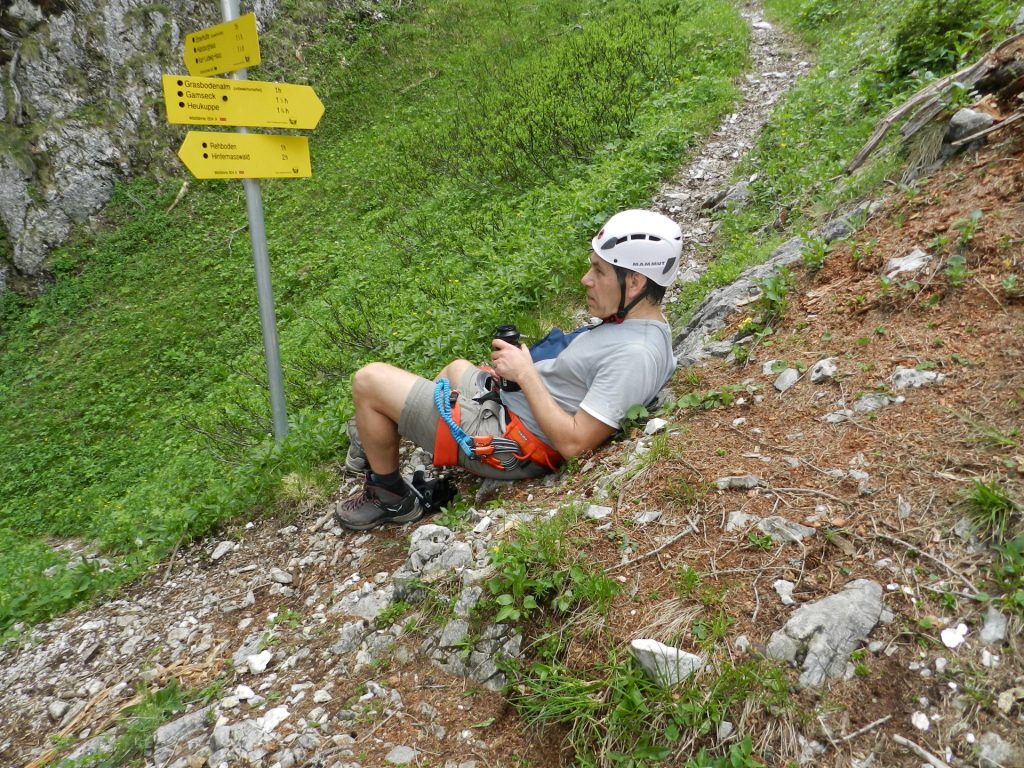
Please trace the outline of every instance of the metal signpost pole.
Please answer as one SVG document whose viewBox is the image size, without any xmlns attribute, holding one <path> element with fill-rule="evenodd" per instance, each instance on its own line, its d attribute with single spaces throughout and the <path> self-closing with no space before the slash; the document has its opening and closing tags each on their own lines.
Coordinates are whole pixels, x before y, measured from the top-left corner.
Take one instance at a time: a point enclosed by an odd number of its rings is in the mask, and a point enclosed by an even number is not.
<svg viewBox="0 0 1024 768">
<path fill-rule="evenodd" d="M 275 314 L 261 192 L 259 181 L 254 179 L 243 179 L 244 186 L 263 337 L 265 357 L 269 384 L 274 437 L 279 444 L 288 433 L 288 423 L 285 404 L 283 377 L 276 328 Z M 239 16 L 239 0 L 221 0 L 223 22 L 230 22 Z M 247 70 L 243 69 L 231 74 L 232 79 L 247 80 Z M 247 133 L 246 129 L 240 129 L 241 133 Z"/>
</svg>

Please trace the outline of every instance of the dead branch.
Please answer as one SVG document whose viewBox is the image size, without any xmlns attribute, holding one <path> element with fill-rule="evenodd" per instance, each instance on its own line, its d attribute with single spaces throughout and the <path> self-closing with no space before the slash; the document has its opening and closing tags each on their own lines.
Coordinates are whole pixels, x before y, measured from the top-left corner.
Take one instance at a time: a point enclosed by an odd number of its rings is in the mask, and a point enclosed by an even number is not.
<svg viewBox="0 0 1024 768">
<path fill-rule="evenodd" d="M 967 86 L 974 85 L 997 66 L 996 58 L 999 53 L 1011 44 L 1024 37 L 1024 32 L 1008 38 L 983 55 L 977 62 L 957 72 L 940 79 L 921 89 L 901 105 L 893 109 L 880 121 L 872 135 L 845 169 L 845 173 L 851 173 L 862 165 L 894 124 L 916 108 L 919 109 L 901 130 L 905 140 L 909 138 L 945 108 L 941 98 L 954 83 L 959 83 Z"/>
<path fill-rule="evenodd" d="M 892 738 L 896 743 L 906 747 L 917 754 L 922 759 L 935 768 L 951 768 L 948 764 L 915 743 L 897 734 L 893 734 Z"/>
<path fill-rule="evenodd" d="M 623 568 L 631 566 L 641 561 L 656 555 L 683 537 L 695 531 L 694 527 L 688 525 L 683 531 L 671 537 L 659 547 L 624 563 L 619 564 L 606 569 L 606 573 L 610 573 Z"/>
</svg>

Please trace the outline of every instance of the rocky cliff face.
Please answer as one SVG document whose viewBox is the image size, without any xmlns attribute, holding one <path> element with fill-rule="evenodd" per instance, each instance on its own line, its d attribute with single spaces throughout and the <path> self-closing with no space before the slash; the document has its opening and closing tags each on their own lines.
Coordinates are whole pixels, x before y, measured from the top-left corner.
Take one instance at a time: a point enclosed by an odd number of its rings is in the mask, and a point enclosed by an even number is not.
<svg viewBox="0 0 1024 768">
<path fill-rule="evenodd" d="M 28 294 L 38 293 L 46 283 L 48 251 L 62 243 L 75 225 L 83 223 L 110 199 L 116 181 L 146 167 L 168 146 L 159 138 L 166 123 L 159 97 L 161 73 L 181 72 L 183 35 L 221 21 L 220 3 L 212 0 L 15 0 L 0 15 L 0 294 L 9 289 Z M 277 0 L 254 0 L 242 3 L 241 13 L 255 11 L 261 28 L 276 12 Z"/>
</svg>

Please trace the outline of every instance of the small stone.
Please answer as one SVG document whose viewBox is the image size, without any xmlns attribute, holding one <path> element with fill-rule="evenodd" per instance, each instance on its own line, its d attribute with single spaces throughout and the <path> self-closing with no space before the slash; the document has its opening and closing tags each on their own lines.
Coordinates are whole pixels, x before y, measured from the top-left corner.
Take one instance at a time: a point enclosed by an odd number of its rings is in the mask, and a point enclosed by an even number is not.
<svg viewBox="0 0 1024 768">
<path fill-rule="evenodd" d="M 662 517 L 662 512 L 655 510 L 646 510 L 636 514 L 633 519 L 633 522 L 638 525 L 644 525 L 656 522 L 658 520 Z"/>
<path fill-rule="evenodd" d="M 923 732 L 930 730 L 930 722 L 926 714 L 917 710 L 911 717 L 911 724 L 917 729 Z"/>
<path fill-rule="evenodd" d="M 816 534 L 816 529 L 788 520 L 780 516 L 771 516 L 758 521 L 757 528 L 771 537 L 775 541 L 781 543 L 798 543 Z"/>
<path fill-rule="evenodd" d="M 829 357 L 819 361 L 811 368 L 810 375 L 810 379 L 812 383 L 819 384 L 831 381 L 835 377 L 838 370 L 835 358 Z"/>
<path fill-rule="evenodd" d="M 893 389 L 898 390 L 910 388 L 919 388 L 923 386 L 935 384 L 941 384 L 945 382 L 945 375 L 934 371 L 922 370 L 898 366 L 895 370 L 891 377 Z"/>
<path fill-rule="evenodd" d="M 267 711 L 263 717 L 257 718 L 257 725 L 263 729 L 263 731 L 269 733 L 275 730 L 277 726 L 290 716 L 289 710 L 284 706 L 278 706 Z"/>
<path fill-rule="evenodd" d="M 1024 755 L 1019 748 L 1008 742 L 994 732 L 987 732 L 980 737 L 977 744 L 979 768 L 1009 768 L 1009 766 L 1020 766 L 1024 760 Z"/>
<path fill-rule="evenodd" d="M 270 650 L 265 650 L 259 653 L 251 655 L 246 658 L 246 664 L 251 674 L 260 674 L 265 671 L 273 655 Z"/>
<path fill-rule="evenodd" d="M 767 487 L 767 483 L 762 479 L 755 475 L 750 474 L 742 476 L 728 476 L 719 478 L 714 481 L 717 488 L 724 490 L 750 490 L 759 487 Z"/>
<path fill-rule="evenodd" d="M 795 587 L 794 583 L 780 578 L 773 583 L 773 587 L 780 599 L 783 605 L 790 606 L 797 604 L 792 595 L 793 591 Z"/>
<path fill-rule="evenodd" d="M 211 560 L 215 562 L 234 550 L 236 546 L 234 541 L 227 540 L 219 543 L 215 548 L 211 555 Z"/>
<path fill-rule="evenodd" d="M 986 613 L 983 627 L 980 636 L 983 643 L 990 644 L 996 644 L 1003 643 L 1007 638 L 1008 619 L 996 608 L 990 605 Z"/>
<path fill-rule="evenodd" d="M 738 510 L 729 513 L 725 527 L 725 532 L 732 532 L 740 529 L 744 529 L 753 523 L 759 520 L 757 516 L 748 514 Z"/>
<path fill-rule="evenodd" d="M 631 642 L 631 646 L 634 656 L 650 679 L 665 687 L 671 687 L 685 680 L 690 674 L 703 668 L 705 663 L 701 657 L 661 643 L 652 639 L 638 639 Z"/>
<path fill-rule="evenodd" d="M 406 765 L 415 761 L 419 755 L 418 751 L 408 746 L 396 746 L 386 755 L 386 761 L 394 765 Z"/>
<path fill-rule="evenodd" d="M 649 420 L 644 429 L 644 435 L 653 435 L 664 430 L 669 423 L 665 420 L 660 418 L 653 418 Z"/>
<path fill-rule="evenodd" d="M 587 518 L 596 520 L 598 519 L 602 519 L 612 514 L 612 507 L 594 505 L 590 505 L 585 514 Z"/>
<path fill-rule="evenodd" d="M 273 567 L 270 571 L 269 576 L 272 582 L 283 585 L 287 585 L 293 583 L 293 578 L 291 574 L 277 567 Z"/>
<path fill-rule="evenodd" d="M 776 390 L 780 392 L 785 392 L 794 386 L 799 379 L 800 375 L 796 369 L 792 368 L 787 368 L 777 377 L 773 384 Z"/>
<path fill-rule="evenodd" d="M 47 710 L 47 714 L 51 722 L 58 722 L 63 718 L 69 707 L 68 703 L 61 700 L 55 700 L 48 705 Z"/>
<path fill-rule="evenodd" d="M 886 277 L 892 278 L 901 273 L 915 273 L 919 271 L 929 264 L 933 257 L 919 248 L 914 248 L 911 253 L 903 257 L 889 259 L 885 267 Z"/>
<path fill-rule="evenodd" d="M 950 143 L 963 139 L 981 130 L 990 126 L 994 123 L 994 118 L 987 113 L 967 108 L 960 108 L 950 120 L 944 140 Z"/>
<path fill-rule="evenodd" d="M 313 699 L 314 703 L 319 704 L 323 704 L 332 700 L 331 694 L 327 691 L 323 689 L 319 689 L 313 693 Z"/>
<path fill-rule="evenodd" d="M 942 630 L 940 634 L 940 639 L 947 648 L 954 649 L 960 646 L 964 641 L 968 632 L 967 624 L 959 623 L 956 628 L 947 628 Z"/>
<path fill-rule="evenodd" d="M 728 721 L 724 720 L 719 723 L 717 731 L 717 736 L 720 741 L 727 739 L 734 731 L 734 725 Z"/>
</svg>

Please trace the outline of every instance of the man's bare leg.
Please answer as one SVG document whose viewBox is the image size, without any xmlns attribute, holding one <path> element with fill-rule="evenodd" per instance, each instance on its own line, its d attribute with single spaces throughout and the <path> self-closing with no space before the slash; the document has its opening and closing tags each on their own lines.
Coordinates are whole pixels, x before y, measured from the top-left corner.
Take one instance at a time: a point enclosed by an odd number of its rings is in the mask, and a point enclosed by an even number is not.
<svg viewBox="0 0 1024 768">
<path fill-rule="evenodd" d="M 371 469 L 376 475 L 387 475 L 397 471 L 399 466 L 398 453 L 400 438 L 398 431 L 398 423 L 402 409 L 414 384 L 419 379 L 416 375 L 397 367 L 378 362 L 369 364 L 358 370 L 353 379 L 352 392 L 359 438 Z M 468 361 L 460 359 L 448 364 L 438 375 L 457 383 L 466 370 L 474 365 Z"/>
</svg>

